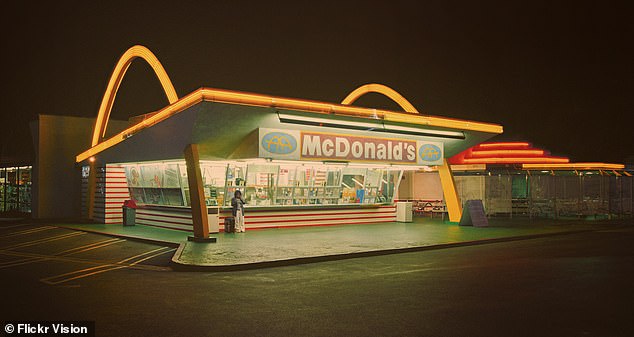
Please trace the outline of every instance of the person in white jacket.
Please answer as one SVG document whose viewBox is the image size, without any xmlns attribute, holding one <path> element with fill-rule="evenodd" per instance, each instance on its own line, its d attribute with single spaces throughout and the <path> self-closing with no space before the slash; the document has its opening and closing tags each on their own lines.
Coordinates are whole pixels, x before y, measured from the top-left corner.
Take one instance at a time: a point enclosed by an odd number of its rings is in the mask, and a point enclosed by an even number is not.
<svg viewBox="0 0 634 337">
<path fill-rule="evenodd" d="M 232 210 L 232 214 L 235 220 L 235 224 L 236 232 L 245 232 L 244 217 L 244 201 L 241 196 L 241 190 L 236 190 L 233 197 L 231 201 Z"/>
</svg>

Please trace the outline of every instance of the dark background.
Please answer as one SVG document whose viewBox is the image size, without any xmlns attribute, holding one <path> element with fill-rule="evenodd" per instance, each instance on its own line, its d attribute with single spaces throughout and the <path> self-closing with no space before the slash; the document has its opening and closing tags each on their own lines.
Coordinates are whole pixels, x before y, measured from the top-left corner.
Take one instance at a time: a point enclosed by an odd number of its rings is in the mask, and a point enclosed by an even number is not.
<svg viewBox="0 0 634 337">
<path fill-rule="evenodd" d="M 375 82 L 390 86 L 412 102 L 422 113 L 503 124 L 506 132 L 496 140 L 524 140 L 576 161 L 626 162 L 632 159 L 632 120 L 634 10 L 633 1 L 385 1 L 381 2 L 169 1 L 105 1 L 100 3 L 59 1 L 39 4 L 35 2 L 4 2 L 1 10 L 2 53 L 1 162 L 32 158 L 33 152 L 28 122 L 43 114 L 95 117 L 111 71 L 122 53 L 134 44 L 146 45 L 159 58 L 171 78 L 180 97 L 202 86 L 336 102 L 360 85 Z M 111 116 L 117 120 L 156 110 L 168 104 L 157 80 L 145 62 L 135 61 L 125 77 Z M 362 98 L 355 104 L 400 110 L 387 99 L 375 94 Z"/>
</svg>

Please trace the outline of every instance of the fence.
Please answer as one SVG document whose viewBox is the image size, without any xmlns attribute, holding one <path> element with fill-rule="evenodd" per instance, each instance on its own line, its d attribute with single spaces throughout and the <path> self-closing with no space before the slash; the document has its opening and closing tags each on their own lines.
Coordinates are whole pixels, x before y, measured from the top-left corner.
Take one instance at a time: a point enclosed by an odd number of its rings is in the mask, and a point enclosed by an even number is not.
<svg viewBox="0 0 634 337">
<path fill-rule="evenodd" d="M 482 175 L 464 175 L 455 177 L 457 189 L 463 203 L 470 199 L 479 199 L 483 200 L 487 214 L 491 216 L 501 215 L 552 218 L 632 218 L 634 206 L 633 194 L 634 186 L 634 177 L 626 176 L 605 175 L 586 173 L 579 174 L 531 175 L 522 172 L 517 173 Z"/>
</svg>

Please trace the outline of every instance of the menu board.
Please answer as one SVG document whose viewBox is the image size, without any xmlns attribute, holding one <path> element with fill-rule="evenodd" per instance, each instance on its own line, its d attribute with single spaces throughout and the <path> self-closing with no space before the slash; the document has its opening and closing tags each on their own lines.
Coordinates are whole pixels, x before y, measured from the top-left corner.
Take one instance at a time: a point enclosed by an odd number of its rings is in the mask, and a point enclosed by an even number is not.
<svg viewBox="0 0 634 337">
<path fill-rule="evenodd" d="M 467 200 L 465 207 L 463 210 L 462 216 L 459 225 L 462 226 L 488 227 L 488 220 L 485 213 L 483 205 L 482 200 Z"/>
</svg>

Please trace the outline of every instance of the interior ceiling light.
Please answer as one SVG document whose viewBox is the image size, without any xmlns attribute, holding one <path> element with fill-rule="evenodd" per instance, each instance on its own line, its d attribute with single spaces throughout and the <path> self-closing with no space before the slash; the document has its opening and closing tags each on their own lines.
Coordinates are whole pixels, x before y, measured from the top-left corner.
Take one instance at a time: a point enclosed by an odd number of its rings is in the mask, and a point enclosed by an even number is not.
<svg viewBox="0 0 634 337">
<path fill-rule="evenodd" d="M 465 139 L 464 133 L 459 131 L 433 130 L 431 129 L 385 124 L 381 119 L 374 122 L 366 122 L 324 118 L 294 115 L 292 114 L 278 113 L 279 122 L 284 123 L 337 128 L 370 131 L 391 133 L 432 137 L 461 139 Z"/>
</svg>

